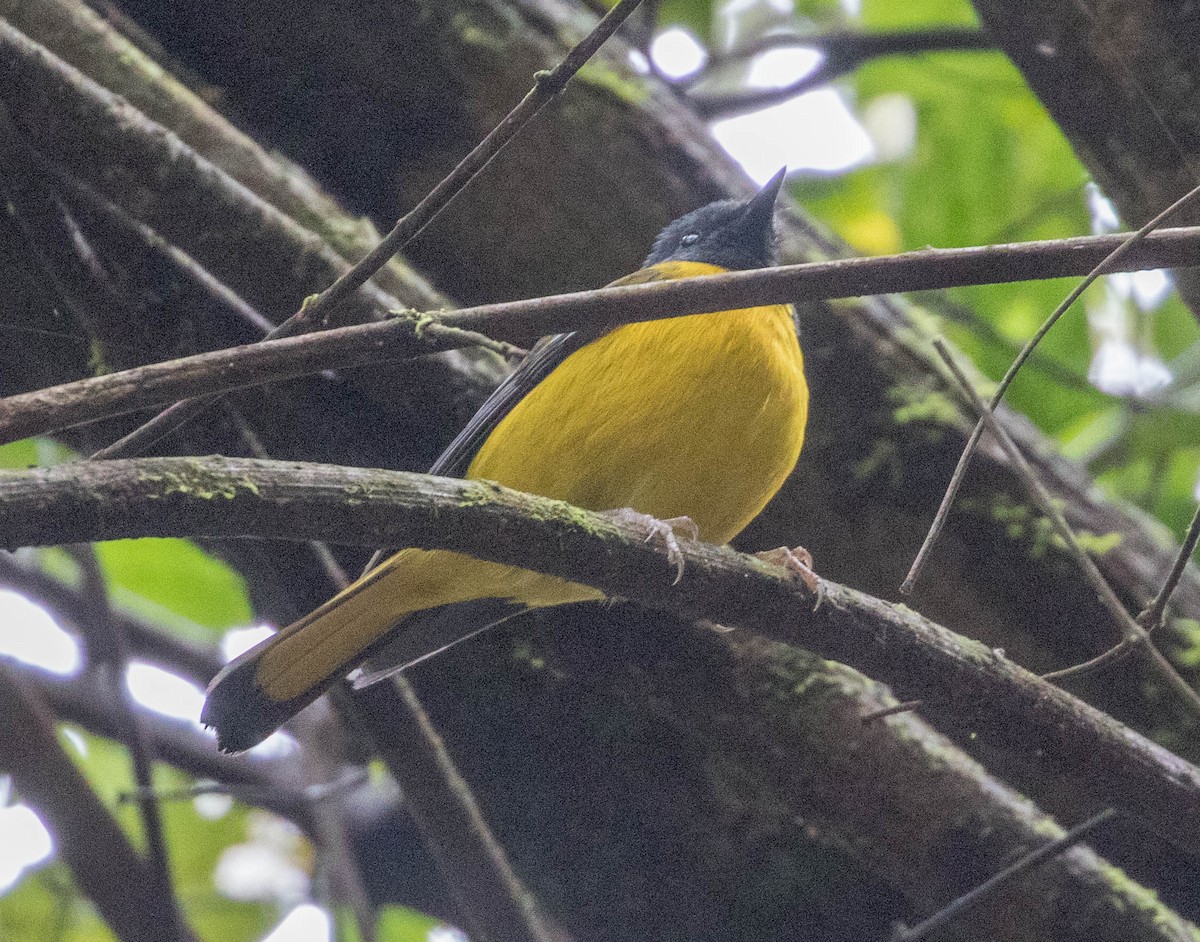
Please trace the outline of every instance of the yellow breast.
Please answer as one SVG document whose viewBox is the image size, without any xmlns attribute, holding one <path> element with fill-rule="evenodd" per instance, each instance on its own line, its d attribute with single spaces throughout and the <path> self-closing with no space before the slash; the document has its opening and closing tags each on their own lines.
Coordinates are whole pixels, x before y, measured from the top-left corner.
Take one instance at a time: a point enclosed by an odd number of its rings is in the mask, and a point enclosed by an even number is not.
<svg viewBox="0 0 1200 942">
<path fill-rule="evenodd" d="M 659 518 L 690 516 L 707 542 L 726 543 L 752 520 L 783 483 L 797 461 L 803 441 L 809 397 L 790 308 L 779 305 L 625 325 L 569 356 L 500 423 L 475 458 L 466 474 L 597 510 L 630 507 Z M 684 277 L 721 271 L 709 264 L 670 262 L 657 267 L 659 277 Z"/>
</svg>

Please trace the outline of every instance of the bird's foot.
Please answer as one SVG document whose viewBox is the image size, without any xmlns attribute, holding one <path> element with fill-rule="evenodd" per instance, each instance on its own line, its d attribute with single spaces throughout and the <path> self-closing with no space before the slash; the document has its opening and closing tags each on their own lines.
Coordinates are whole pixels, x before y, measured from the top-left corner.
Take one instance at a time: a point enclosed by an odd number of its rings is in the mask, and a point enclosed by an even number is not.
<svg viewBox="0 0 1200 942">
<path fill-rule="evenodd" d="M 649 530 L 645 542 L 654 542 L 666 551 L 668 562 L 676 568 L 676 575 L 672 584 L 676 585 L 681 581 L 684 570 L 684 559 L 677 534 L 677 530 L 688 540 L 695 541 L 699 539 L 699 528 L 691 518 L 684 516 L 661 520 L 628 507 L 604 512 L 609 516 L 622 522 L 638 525 Z"/>
<path fill-rule="evenodd" d="M 780 547 L 775 549 L 754 553 L 755 557 L 766 562 L 785 568 L 801 579 L 810 590 L 817 595 L 819 604 L 823 594 L 820 579 L 815 572 L 812 554 L 803 547 Z"/>
</svg>

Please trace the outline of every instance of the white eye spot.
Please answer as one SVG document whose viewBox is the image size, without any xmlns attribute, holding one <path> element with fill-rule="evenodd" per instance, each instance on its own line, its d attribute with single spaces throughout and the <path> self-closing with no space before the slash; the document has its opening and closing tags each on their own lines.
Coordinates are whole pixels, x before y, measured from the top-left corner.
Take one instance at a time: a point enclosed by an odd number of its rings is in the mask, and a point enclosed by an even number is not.
<svg viewBox="0 0 1200 942">
<path fill-rule="evenodd" d="M 681 239 L 681 246 L 686 247 L 694 245 L 699 241 L 700 237 L 697 233 L 693 233 L 685 236 Z"/>
</svg>

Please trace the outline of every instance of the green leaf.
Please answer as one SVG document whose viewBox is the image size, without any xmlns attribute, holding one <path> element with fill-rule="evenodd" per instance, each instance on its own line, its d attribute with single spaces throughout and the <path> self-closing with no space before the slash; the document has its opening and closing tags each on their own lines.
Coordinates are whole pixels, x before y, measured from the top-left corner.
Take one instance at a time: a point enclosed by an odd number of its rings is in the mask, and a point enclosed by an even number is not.
<svg viewBox="0 0 1200 942">
<path fill-rule="evenodd" d="M 160 619 L 165 610 L 193 623 L 215 629 L 249 624 L 254 617 L 242 578 L 224 564 L 189 542 L 175 539 L 142 539 L 116 541 L 97 544 L 97 555 L 118 604 Z"/>
<path fill-rule="evenodd" d="M 387 906 L 380 911 L 377 927 L 377 942 L 425 942 L 431 930 L 442 924 L 440 921 L 405 907 Z"/>
</svg>

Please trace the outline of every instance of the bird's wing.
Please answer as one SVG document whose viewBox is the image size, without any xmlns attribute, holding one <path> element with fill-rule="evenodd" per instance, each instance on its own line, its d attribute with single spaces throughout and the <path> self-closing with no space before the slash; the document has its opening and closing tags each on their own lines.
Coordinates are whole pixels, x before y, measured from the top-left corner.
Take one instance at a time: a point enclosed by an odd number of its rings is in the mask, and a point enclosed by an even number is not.
<svg viewBox="0 0 1200 942">
<path fill-rule="evenodd" d="M 430 474 L 454 477 L 463 476 L 479 448 L 497 426 L 524 397 L 575 351 L 607 334 L 607 330 L 577 331 L 549 336 L 541 339 L 516 369 L 489 396 L 466 425 L 430 468 Z M 658 265 L 640 270 L 611 283 L 609 287 L 640 284 L 671 279 L 669 265 Z"/>
<path fill-rule="evenodd" d="M 521 612 L 521 607 L 500 599 L 484 599 L 411 615 L 403 621 L 401 630 L 393 632 L 389 640 L 370 654 L 355 681 L 356 688 L 375 683 Z M 491 394 L 464 428 L 431 466 L 429 473 L 455 477 L 463 475 L 483 442 L 524 397 L 575 351 L 609 332 L 603 329 L 596 331 L 578 331 L 545 337 L 536 344 L 518 367 Z M 611 283 L 609 287 L 647 283 L 673 279 L 671 262 L 640 270 Z M 374 566 L 394 550 L 382 550 L 371 560 Z"/>
<path fill-rule="evenodd" d="M 429 469 L 430 474 L 454 477 L 461 477 L 466 471 L 475 454 L 496 427 L 522 399 L 571 354 L 601 335 L 576 331 L 542 338 L 530 351 L 524 360 L 489 396 L 465 426 Z"/>
</svg>

